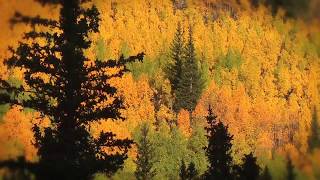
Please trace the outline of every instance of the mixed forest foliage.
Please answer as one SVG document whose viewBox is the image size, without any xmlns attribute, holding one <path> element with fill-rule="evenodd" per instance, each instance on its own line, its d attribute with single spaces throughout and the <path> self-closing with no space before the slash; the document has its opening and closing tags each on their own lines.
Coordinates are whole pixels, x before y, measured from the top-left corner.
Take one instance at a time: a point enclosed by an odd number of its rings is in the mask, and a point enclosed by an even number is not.
<svg viewBox="0 0 320 180">
<path fill-rule="evenodd" d="M 117 89 L 117 96 L 124 101 L 113 121 L 90 122 L 89 138 L 98 139 L 102 132 L 113 132 L 117 139 L 131 139 L 138 144 L 132 146 L 122 168 L 112 175 L 113 179 L 187 179 L 219 177 L 247 179 L 320 179 L 320 128 L 319 124 L 320 86 L 320 24 L 318 7 L 320 3 L 318 0 L 226 0 L 94 0 L 93 3 L 85 3 L 82 8 L 97 7 L 100 20 L 97 32 L 88 32 L 86 41 L 92 41 L 91 45 L 84 49 L 83 58 L 97 64 L 104 64 L 109 59 L 126 59 L 141 52 L 145 53 L 143 62 L 131 62 L 126 66 L 129 71 L 118 77 L 111 78 L 108 82 Z M 55 129 L 52 116 L 43 116 L 41 109 L 24 108 L 21 104 L 12 106 L 6 104 L 0 105 L 0 160 L 17 159 L 22 155 L 27 162 L 33 163 L 41 161 L 38 150 L 33 144 L 38 140 L 34 133 L 34 124 L 43 129 Z M 7 46 L 17 49 L 24 33 L 31 31 L 47 31 L 47 27 L 18 24 L 13 26 L 10 22 L 17 11 L 29 16 L 39 16 L 59 21 L 59 12 L 61 5 L 44 6 L 32 0 L 21 1 L 17 0 L 8 1 L 0 0 L 1 21 L 0 48 L 0 77 L 14 87 L 30 88 L 30 82 L 25 80 L 25 68 L 9 67 L 5 60 L 12 56 Z M 216 158 L 209 158 L 220 144 L 215 141 L 209 141 L 220 135 L 210 137 L 210 128 L 214 133 L 218 127 L 228 146 L 218 153 L 225 152 L 225 167 L 215 164 Z M 36 74 L 46 84 L 51 82 L 46 75 Z M 19 102 L 28 101 L 28 96 L 21 94 L 17 98 Z M 95 179 L 104 179 L 106 172 L 95 173 Z M 47 41 L 40 38 L 34 40 L 41 46 L 46 45 Z M 53 100 L 47 104 L 55 108 L 60 101 Z M 117 73 L 119 69 L 109 67 L 108 72 Z M 31 40 L 24 40 L 25 44 L 30 44 Z M 6 168 L 0 172 L 6 176 Z M 56 54 L 57 59 L 64 57 Z M 210 118 L 214 121 L 210 127 Z M 56 29 L 57 34 L 62 30 Z M 220 171 L 218 166 L 224 169 Z"/>
</svg>

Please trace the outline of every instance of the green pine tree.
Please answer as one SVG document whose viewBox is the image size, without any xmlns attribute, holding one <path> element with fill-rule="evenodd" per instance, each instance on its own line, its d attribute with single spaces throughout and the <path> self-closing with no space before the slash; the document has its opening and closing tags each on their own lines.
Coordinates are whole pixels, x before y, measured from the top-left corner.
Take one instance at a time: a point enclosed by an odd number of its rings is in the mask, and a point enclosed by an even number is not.
<svg viewBox="0 0 320 180">
<path fill-rule="evenodd" d="M 319 148 L 320 146 L 320 128 L 318 123 L 318 119 L 316 109 L 315 107 L 314 109 L 311 125 L 311 132 L 309 138 L 308 137 L 309 152 L 311 152 L 314 150 L 312 149 Z"/>
<path fill-rule="evenodd" d="M 186 180 L 187 178 L 187 170 L 184 160 L 182 160 L 181 163 L 180 170 L 179 174 L 180 180 Z"/>
<path fill-rule="evenodd" d="M 194 46 L 192 30 L 193 29 L 189 28 L 189 36 L 188 40 L 184 49 L 183 58 L 183 62 L 181 71 L 181 75 L 179 78 L 178 84 L 177 86 L 176 95 L 175 110 L 178 111 L 183 108 L 191 112 L 193 111 L 197 103 L 197 102 L 201 95 L 204 85 L 201 74 L 201 70 L 199 69 L 198 62 L 196 58 L 195 48 Z"/>
<path fill-rule="evenodd" d="M 192 162 L 191 162 L 188 167 L 187 170 L 187 180 L 193 180 L 197 178 L 198 176 L 198 170 L 196 168 L 194 163 Z"/>
<path fill-rule="evenodd" d="M 193 180 L 197 178 L 198 176 L 198 172 L 196 168 L 194 163 L 193 162 L 189 163 L 188 168 L 187 168 L 185 163 L 183 159 L 181 162 L 180 170 L 179 175 L 179 176 L 181 180 Z"/>
<path fill-rule="evenodd" d="M 155 158 L 155 149 L 153 144 L 149 138 L 149 128 L 151 128 L 147 125 L 149 124 L 143 123 L 140 129 L 140 136 L 136 142 L 137 146 L 137 158 L 135 162 L 137 166 L 136 168 L 135 175 L 138 180 L 149 180 L 153 178 L 155 176 L 156 172 L 154 168 Z"/>
<path fill-rule="evenodd" d="M 185 44 L 183 36 L 183 30 L 180 22 L 179 21 L 177 28 L 174 38 L 173 42 L 172 42 L 170 50 L 171 50 L 171 55 L 172 61 L 169 65 L 167 72 L 168 79 L 170 80 L 172 87 L 173 93 L 175 93 L 177 89 L 178 83 L 179 85 L 179 80 L 181 75 L 181 71 L 183 58 L 184 44 Z"/>
</svg>

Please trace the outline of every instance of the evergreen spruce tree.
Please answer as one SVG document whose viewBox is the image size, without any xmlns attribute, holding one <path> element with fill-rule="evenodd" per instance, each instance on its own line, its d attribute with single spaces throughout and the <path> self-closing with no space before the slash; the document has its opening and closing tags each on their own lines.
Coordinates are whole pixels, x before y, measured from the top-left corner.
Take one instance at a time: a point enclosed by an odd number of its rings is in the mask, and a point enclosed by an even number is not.
<svg viewBox="0 0 320 180">
<path fill-rule="evenodd" d="M 260 180 L 272 180 L 271 173 L 270 175 L 269 168 L 266 166 L 263 171 L 259 179 Z"/>
<path fill-rule="evenodd" d="M 296 176 L 294 172 L 294 166 L 290 157 L 288 155 L 287 159 L 287 163 L 286 167 L 287 171 L 287 180 L 293 180 L 297 179 L 294 177 Z"/>
<path fill-rule="evenodd" d="M 183 34 L 183 30 L 180 22 L 179 21 L 177 28 L 174 38 L 174 39 L 171 45 L 171 53 L 172 63 L 170 63 L 168 68 L 167 71 L 167 76 L 171 83 L 173 92 L 175 95 L 179 81 L 181 74 L 181 70 L 183 61 L 184 41 Z"/>
<path fill-rule="evenodd" d="M 193 40 L 193 36 L 191 26 L 189 29 L 189 35 L 188 40 L 185 46 L 183 54 L 183 62 L 181 71 L 181 75 L 179 78 L 178 84 L 177 86 L 176 95 L 175 110 L 178 111 L 183 108 L 191 112 L 193 111 L 197 103 L 197 102 L 201 95 L 204 85 L 203 80 L 202 82 L 201 72 L 198 66 L 198 62 L 196 58 L 195 49 Z"/>
<path fill-rule="evenodd" d="M 185 163 L 183 159 L 181 162 L 180 170 L 179 174 L 180 180 L 186 180 L 188 175 L 187 174 L 187 168 Z"/>
<path fill-rule="evenodd" d="M 260 168 L 257 164 L 257 158 L 252 155 L 254 154 L 251 153 L 249 154 L 244 156 L 243 160 L 242 158 L 243 163 L 240 168 L 240 170 L 239 175 L 241 180 L 258 180 L 260 172 Z"/>
<path fill-rule="evenodd" d="M 210 106 L 209 107 L 208 112 L 208 116 L 206 117 L 208 126 L 206 127 L 207 133 L 208 145 L 205 149 L 209 164 L 208 169 L 204 175 L 205 179 L 224 179 L 226 180 L 233 179 L 232 171 L 233 167 L 231 152 L 232 144 L 231 142 L 234 137 L 228 133 L 228 127 L 223 125 L 222 121 L 217 122 L 217 116 L 214 115 Z"/>
<path fill-rule="evenodd" d="M 110 78 L 122 76 L 127 70 L 125 63 L 143 59 L 143 53 L 127 58 L 122 57 L 118 60 L 91 61 L 85 57 L 83 51 L 90 47 L 89 34 L 98 32 L 99 22 L 99 14 L 96 6 L 88 7 L 82 5 L 90 0 L 36 0 L 44 5 L 57 5 L 60 9 L 60 15 L 58 20 L 46 19 L 39 16 L 31 17 L 16 13 L 11 23 L 26 23 L 33 27 L 42 26 L 43 31 L 36 31 L 40 28 L 33 28 L 31 32 L 25 33 L 24 39 L 30 43 L 20 42 L 17 49 L 11 49 L 13 56 L 5 62 L 10 67 L 24 68 L 24 80 L 27 86 L 12 87 L 9 83 L 3 80 L 0 81 L 0 104 L 9 103 L 36 110 L 44 117 L 48 117 L 51 121 L 51 126 L 43 129 L 35 123 L 33 129 L 35 140 L 35 145 L 38 150 L 39 161 L 33 164 L 22 161 L 8 161 L 0 163 L 1 166 L 25 168 L 34 173 L 37 179 L 90 179 L 95 172 L 101 172 L 110 175 L 122 167 L 124 161 L 127 157 L 127 153 L 132 141 L 127 139 L 122 140 L 116 138 L 113 132 L 100 132 L 99 138 L 93 138 L 89 131 L 90 123 L 108 119 L 117 120 L 122 118 L 118 110 L 123 108 L 121 97 L 116 96 L 117 89 L 108 83 Z M 107 69 L 119 67 L 119 71 L 111 75 Z M 114 99 L 110 104 L 104 104 L 110 97 Z M 28 98 L 18 100 L 19 95 L 27 96 Z M 38 43 L 39 39 L 46 43 Z"/>
<path fill-rule="evenodd" d="M 137 166 L 136 168 L 135 175 L 138 180 L 152 180 L 155 175 L 154 165 L 155 161 L 154 159 L 155 155 L 155 151 L 154 146 L 148 136 L 149 136 L 149 128 L 148 126 L 145 122 L 141 127 L 140 132 L 140 136 L 137 141 L 137 158 L 135 162 Z"/>
<path fill-rule="evenodd" d="M 192 161 L 188 166 L 188 168 L 187 168 L 185 163 L 182 159 L 180 169 L 179 176 L 181 180 L 193 180 L 197 178 L 198 176 L 198 172 L 196 168 L 194 163 Z"/>
<path fill-rule="evenodd" d="M 310 135 L 308 139 L 309 152 L 311 152 L 314 150 L 312 149 L 319 148 L 320 146 L 320 128 L 318 123 L 318 119 L 316 109 L 315 107 L 314 110 L 312 118 L 311 127 L 311 131 Z"/>
<path fill-rule="evenodd" d="M 194 163 L 192 162 L 191 162 L 188 167 L 187 172 L 187 180 L 193 180 L 197 178 L 198 176 L 198 172 L 196 168 Z"/>
</svg>

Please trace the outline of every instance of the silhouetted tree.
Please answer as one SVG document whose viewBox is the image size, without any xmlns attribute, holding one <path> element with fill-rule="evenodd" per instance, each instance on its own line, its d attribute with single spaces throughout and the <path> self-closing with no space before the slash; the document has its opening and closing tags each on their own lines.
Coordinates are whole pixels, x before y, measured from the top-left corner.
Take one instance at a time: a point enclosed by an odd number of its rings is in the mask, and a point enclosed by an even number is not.
<svg viewBox="0 0 320 180">
<path fill-rule="evenodd" d="M 94 138 L 90 133 L 90 124 L 105 119 L 117 120 L 122 118 L 118 110 L 123 107 L 121 98 L 116 95 L 117 89 L 110 84 L 109 80 L 114 77 L 121 77 L 127 70 L 125 63 L 143 59 L 143 53 L 126 59 L 122 56 L 119 60 L 91 61 L 85 57 L 83 51 L 90 47 L 89 34 L 98 32 L 99 22 L 99 12 L 95 6 L 82 6 L 90 0 L 36 0 L 44 5 L 57 5 L 60 9 L 60 15 L 58 20 L 48 19 L 39 16 L 31 17 L 16 13 L 11 23 L 25 23 L 35 27 L 42 26 L 43 31 L 39 31 L 35 28 L 24 35 L 24 39 L 32 43 L 19 42 L 19 47 L 15 50 L 10 48 L 13 56 L 5 61 L 9 67 L 18 67 L 24 69 L 24 80 L 27 86 L 12 87 L 8 82 L 1 80 L 0 86 L 1 90 L 0 103 L 7 103 L 20 105 L 26 108 L 32 108 L 51 120 L 51 126 L 43 129 L 35 123 L 33 129 L 39 160 L 35 166 L 28 166 L 36 175 L 38 179 L 87 179 L 97 172 L 102 172 L 110 175 L 120 168 L 127 157 L 127 153 L 132 141 L 127 139 L 122 140 L 116 138 L 113 132 L 100 132 L 99 138 Z M 107 68 L 115 68 L 119 68 L 118 72 L 110 74 Z M 28 97 L 22 100 L 16 98 L 22 94 Z M 40 39 L 45 43 L 38 43 Z M 109 104 L 104 103 L 112 99 Z"/>
<path fill-rule="evenodd" d="M 269 168 L 266 166 L 263 171 L 259 179 L 260 180 L 272 180 L 271 173 L 270 175 Z"/>
<path fill-rule="evenodd" d="M 189 29 L 189 35 L 188 40 L 185 46 L 183 54 L 183 58 L 181 72 L 177 86 L 175 107 L 176 111 L 178 111 L 183 108 L 191 112 L 193 111 L 197 103 L 197 102 L 201 95 L 204 85 L 201 74 L 196 57 L 193 36 L 191 26 Z"/>
<path fill-rule="evenodd" d="M 308 138 L 308 147 L 310 153 L 311 151 L 312 153 L 313 149 L 318 148 L 320 147 L 320 128 L 318 123 L 318 119 L 317 115 L 316 108 L 314 108 L 312 119 L 311 126 L 311 130 L 310 134 Z"/>
<path fill-rule="evenodd" d="M 182 159 L 180 169 L 179 176 L 181 180 L 193 180 L 197 178 L 198 176 L 198 172 L 196 168 L 194 163 L 192 162 L 188 165 L 188 169 L 186 166 L 184 161 Z"/>
<path fill-rule="evenodd" d="M 208 116 L 206 117 L 208 126 L 206 127 L 207 133 L 208 145 L 205 149 L 209 164 L 208 169 L 204 175 L 205 179 L 227 179 L 225 180 L 233 179 L 232 171 L 233 167 L 231 152 L 232 144 L 231 142 L 234 137 L 228 133 L 228 127 L 224 125 L 221 121 L 217 121 L 217 116 L 214 115 L 210 106 L 209 107 L 208 112 Z"/>
<path fill-rule="evenodd" d="M 181 163 L 180 169 L 179 176 L 181 180 L 186 180 L 187 178 L 187 168 L 185 164 L 184 160 L 182 160 Z"/>
<path fill-rule="evenodd" d="M 192 162 L 191 162 L 188 167 L 187 172 L 187 180 L 193 180 L 197 178 L 198 176 L 198 172 L 196 168 L 194 163 Z"/>
<path fill-rule="evenodd" d="M 135 162 L 137 166 L 136 168 L 135 175 L 138 180 L 149 180 L 153 178 L 156 174 L 156 172 L 153 167 L 155 162 L 154 158 L 155 154 L 155 151 L 154 146 L 150 140 L 148 136 L 149 136 L 149 129 L 148 125 L 145 123 L 141 125 L 140 131 L 140 135 L 136 143 L 137 145 L 137 158 Z"/>
<path fill-rule="evenodd" d="M 294 180 L 297 178 L 295 178 L 296 176 L 294 172 L 294 166 L 290 157 L 288 155 L 287 160 L 286 168 L 287 170 L 287 178 L 285 179 L 290 180 Z"/>
<path fill-rule="evenodd" d="M 239 176 L 241 180 L 258 180 L 260 172 L 260 168 L 257 164 L 257 158 L 252 155 L 254 154 L 251 153 L 249 154 L 244 156 L 243 160 L 242 158 L 243 163 L 240 167 L 240 169 Z"/>
</svg>

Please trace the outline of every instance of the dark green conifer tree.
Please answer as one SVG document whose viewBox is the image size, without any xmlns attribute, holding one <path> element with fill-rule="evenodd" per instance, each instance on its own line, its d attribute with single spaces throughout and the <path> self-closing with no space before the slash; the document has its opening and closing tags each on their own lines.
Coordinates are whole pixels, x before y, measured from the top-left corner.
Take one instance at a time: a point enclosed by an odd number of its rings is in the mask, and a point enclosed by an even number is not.
<svg viewBox="0 0 320 180">
<path fill-rule="evenodd" d="M 260 172 L 260 168 L 257 164 L 257 158 L 253 156 L 253 153 L 251 153 L 249 154 L 244 156 L 242 160 L 243 162 L 243 163 L 240 167 L 239 175 L 240 179 L 241 180 L 258 180 Z"/>
<path fill-rule="evenodd" d="M 168 70 L 167 74 L 172 86 L 172 89 L 175 91 L 177 89 L 178 81 L 179 83 L 179 78 L 177 78 L 181 76 L 181 71 L 183 55 L 184 47 L 183 30 L 181 26 L 181 24 L 179 21 L 178 26 L 170 49 L 171 51 L 171 55 L 172 61 L 168 69 Z"/>
<path fill-rule="evenodd" d="M 140 132 L 138 139 L 136 143 L 137 145 L 137 158 L 135 162 L 137 166 L 136 168 L 135 175 L 138 180 L 151 180 L 156 174 L 156 172 L 154 168 L 155 158 L 155 149 L 149 137 L 149 126 L 145 123 L 141 125 Z"/>
<path fill-rule="evenodd" d="M 173 93 L 175 94 L 177 89 L 178 83 L 179 85 L 179 81 L 181 74 L 181 70 L 183 62 L 183 56 L 185 41 L 184 43 L 183 31 L 182 27 L 180 22 L 179 21 L 177 28 L 173 41 L 171 45 L 171 55 L 172 61 L 169 65 L 167 72 L 168 79 L 170 80 L 172 87 Z"/>
<path fill-rule="evenodd" d="M 318 120 L 316 109 L 315 107 L 314 109 L 311 124 L 311 131 L 308 140 L 308 148 L 309 152 L 312 152 L 315 148 L 319 148 L 320 146 L 320 129 L 319 125 Z"/>
<path fill-rule="evenodd" d="M 207 133 L 208 145 L 205 149 L 209 164 L 208 169 L 203 177 L 206 179 L 223 179 L 228 180 L 233 179 L 232 168 L 233 170 L 233 165 L 231 153 L 232 143 L 233 136 L 228 133 L 228 127 L 224 125 L 221 121 L 217 121 L 217 116 L 214 115 L 210 105 L 208 111 L 208 116 L 206 117 L 208 126 L 206 127 Z"/>
<path fill-rule="evenodd" d="M 120 114 L 119 109 L 123 108 L 121 97 L 116 96 L 117 89 L 111 85 L 109 80 L 114 77 L 121 77 L 127 70 L 125 63 L 143 59 L 143 53 L 127 58 L 122 57 L 118 60 L 92 61 L 85 57 L 83 52 L 90 47 L 89 34 L 98 32 L 99 24 L 99 12 L 95 6 L 88 7 L 89 0 L 36 0 L 44 5 L 56 5 L 53 7 L 59 7 L 60 15 L 58 20 L 48 19 L 39 16 L 31 17 L 16 13 L 11 23 L 25 23 L 34 27 L 43 27 L 40 32 L 38 28 L 34 28 L 23 36 L 25 41 L 20 42 L 17 49 L 10 49 L 13 55 L 5 63 L 10 67 L 16 67 L 25 69 L 23 78 L 27 86 L 12 87 L 9 83 L 3 80 L 0 81 L 0 103 L 7 103 L 33 109 L 40 112 L 42 116 L 47 117 L 51 120 L 51 126 L 43 128 L 34 123 L 33 129 L 35 140 L 34 144 L 38 150 L 39 161 L 35 163 L 27 163 L 23 161 L 12 161 L 0 162 L 1 166 L 25 168 L 34 173 L 37 179 L 90 179 L 94 173 L 101 172 L 110 175 L 122 167 L 124 161 L 127 157 L 127 151 L 133 141 L 126 139 L 117 139 L 113 132 L 100 132 L 99 138 L 94 138 L 90 133 L 90 124 L 105 119 L 123 119 Z M 108 68 L 115 68 L 119 66 L 119 72 L 112 74 L 108 73 Z M 113 102 L 107 105 L 101 105 L 112 96 Z M 18 99 L 21 94 L 29 98 Z M 46 43 L 38 43 L 39 39 Z"/>
<path fill-rule="evenodd" d="M 182 65 L 181 72 L 177 86 L 176 95 L 175 110 L 178 111 L 183 108 L 187 110 L 191 113 L 194 109 L 201 95 L 204 85 L 201 74 L 201 71 L 198 65 L 198 60 L 197 62 L 196 56 L 193 37 L 192 29 L 190 26 L 189 31 L 189 33 L 188 40 L 185 46 L 183 54 L 183 61 Z"/>
<path fill-rule="evenodd" d="M 191 162 L 188 167 L 187 170 L 187 180 L 193 180 L 197 178 L 198 176 L 198 172 L 196 168 L 194 163 L 192 162 Z"/>
<path fill-rule="evenodd" d="M 179 175 L 180 179 L 181 180 L 186 180 L 187 178 L 187 168 L 185 163 L 183 159 L 181 162 Z"/>
<path fill-rule="evenodd" d="M 193 180 L 197 178 L 198 176 L 198 172 L 196 168 L 194 163 L 193 162 L 189 163 L 188 168 L 186 166 L 184 161 L 182 159 L 180 169 L 179 176 L 181 180 Z"/>
<path fill-rule="evenodd" d="M 290 180 L 295 180 L 296 178 L 296 176 L 294 170 L 294 166 L 290 157 L 288 155 L 287 160 L 286 168 L 287 170 L 287 175 L 286 177 L 288 177 L 285 179 Z"/>
</svg>

